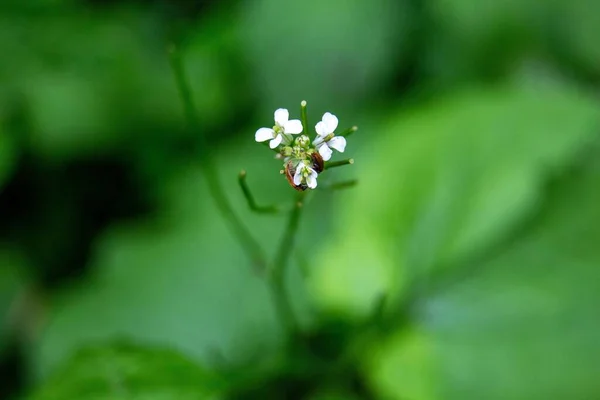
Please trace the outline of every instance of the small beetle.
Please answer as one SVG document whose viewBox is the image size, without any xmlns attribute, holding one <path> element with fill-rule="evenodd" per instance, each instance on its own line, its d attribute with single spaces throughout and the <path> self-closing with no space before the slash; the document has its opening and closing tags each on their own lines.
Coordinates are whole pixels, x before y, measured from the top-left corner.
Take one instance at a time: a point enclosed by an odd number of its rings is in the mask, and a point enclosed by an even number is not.
<svg viewBox="0 0 600 400">
<path fill-rule="evenodd" d="M 289 183 L 292 187 L 298 191 L 304 191 L 309 187 L 304 183 L 297 185 L 294 184 L 294 177 L 296 169 L 293 165 L 292 159 L 285 164 L 284 173 Z M 311 153 L 312 164 L 311 166 L 317 174 L 321 173 L 324 169 L 324 160 L 318 152 Z"/>
<path fill-rule="evenodd" d="M 318 174 L 322 172 L 324 169 L 324 161 L 322 157 L 319 152 L 315 152 L 311 154 L 311 157 L 313 162 L 312 167 Z"/>
</svg>

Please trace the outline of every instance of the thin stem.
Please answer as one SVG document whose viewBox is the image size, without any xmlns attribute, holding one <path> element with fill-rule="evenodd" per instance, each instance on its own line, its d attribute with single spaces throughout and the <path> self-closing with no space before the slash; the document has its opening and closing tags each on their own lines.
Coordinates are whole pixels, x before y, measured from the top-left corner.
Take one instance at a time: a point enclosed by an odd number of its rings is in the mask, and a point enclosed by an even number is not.
<svg viewBox="0 0 600 400">
<path fill-rule="evenodd" d="M 352 180 L 337 182 L 333 183 L 325 186 L 324 189 L 329 190 L 335 191 L 336 190 L 341 190 L 353 187 L 357 185 L 358 184 L 358 180 L 354 179 Z"/>
<path fill-rule="evenodd" d="M 262 271 L 266 268 L 266 259 L 263 251 L 258 243 L 252 236 L 249 231 L 244 225 L 234 211 L 217 176 L 216 171 L 211 159 L 206 154 L 199 157 L 199 161 L 204 170 L 205 177 L 208 185 L 208 191 L 224 220 L 228 223 L 231 230 L 243 249 L 248 254 L 254 265 Z M 202 148 L 204 149 L 208 148 L 205 136 L 200 133 L 199 124 L 199 120 L 196 111 L 190 86 L 187 80 L 182 60 L 180 55 L 173 44 L 169 49 L 170 63 L 181 99 L 183 103 L 185 116 L 187 120 L 189 129 L 198 133 L 203 143 Z"/>
<path fill-rule="evenodd" d="M 285 274 L 289 260 L 290 255 L 293 251 L 296 235 L 303 206 L 303 202 L 306 192 L 299 192 L 295 200 L 295 204 L 290 213 L 287 225 L 277 251 L 271 275 L 271 288 L 278 315 L 288 335 L 292 334 L 297 328 L 297 323 L 291 303 L 285 287 Z"/>
<path fill-rule="evenodd" d="M 352 126 L 354 127 L 349 128 L 341 133 L 342 134 L 338 134 L 338 136 L 342 136 L 347 137 L 351 135 L 358 130 L 358 127 L 356 126 Z"/>
<path fill-rule="evenodd" d="M 263 214 L 272 214 L 277 213 L 280 211 L 278 207 L 274 205 L 268 206 L 259 206 L 257 205 L 254 197 L 251 192 L 246 180 L 247 174 L 245 170 L 241 170 L 238 181 L 246 199 L 249 206 L 252 211 Z"/>
<path fill-rule="evenodd" d="M 308 130 L 307 107 L 306 109 L 307 103 L 304 99 L 301 103 L 301 119 L 303 127 L 303 132 L 301 132 L 305 135 L 309 135 Z"/>
<path fill-rule="evenodd" d="M 354 159 L 350 158 L 352 159 L 347 159 L 339 161 L 330 162 L 326 162 L 325 165 L 325 169 L 328 169 L 342 166 L 350 164 L 354 164 Z"/>
</svg>

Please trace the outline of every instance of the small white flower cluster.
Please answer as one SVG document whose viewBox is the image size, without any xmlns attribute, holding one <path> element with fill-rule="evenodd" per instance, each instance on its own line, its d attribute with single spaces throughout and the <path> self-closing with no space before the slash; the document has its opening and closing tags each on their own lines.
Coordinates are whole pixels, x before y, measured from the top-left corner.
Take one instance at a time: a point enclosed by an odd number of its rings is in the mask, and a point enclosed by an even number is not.
<svg viewBox="0 0 600 400">
<path fill-rule="evenodd" d="M 278 152 L 278 156 L 284 159 L 284 170 L 290 182 L 296 189 L 301 190 L 308 188 L 313 189 L 317 187 L 317 176 L 323 169 L 323 161 L 331 160 L 333 149 L 343 153 L 346 146 L 346 139 L 342 136 L 335 136 L 334 132 L 338 125 L 338 118 L 329 112 L 325 113 L 320 121 L 315 125 L 316 136 L 313 142 L 305 135 L 300 135 L 294 139 L 293 135 L 297 135 L 303 132 L 304 128 L 301 121 L 297 119 L 290 120 L 288 110 L 281 108 L 275 111 L 274 115 L 275 125 L 271 128 L 261 128 L 256 131 L 255 138 L 256 142 L 264 142 L 269 141 L 269 147 Z"/>
</svg>

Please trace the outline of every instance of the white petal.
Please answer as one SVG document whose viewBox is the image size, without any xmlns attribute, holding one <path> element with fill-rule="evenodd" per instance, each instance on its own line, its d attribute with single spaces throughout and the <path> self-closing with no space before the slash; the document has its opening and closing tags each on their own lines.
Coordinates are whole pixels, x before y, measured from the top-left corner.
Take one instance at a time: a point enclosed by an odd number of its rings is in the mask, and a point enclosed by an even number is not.
<svg viewBox="0 0 600 400">
<path fill-rule="evenodd" d="M 328 161 L 331 158 L 332 154 L 332 150 L 328 147 L 327 143 L 323 143 L 318 149 L 318 150 L 324 161 Z"/>
<path fill-rule="evenodd" d="M 316 124 L 315 129 L 318 135 L 321 136 L 327 136 L 330 132 L 327 131 L 327 127 L 325 123 L 322 121 L 321 121 Z"/>
<path fill-rule="evenodd" d="M 323 115 L 322 121 L 326 124 L 326 125 L 328 129 L 328 133 L 330 133 L 334 132 L 338 125 L 338 118 L 334 115 L 328 112 Z"/>
<path fill-rule="evenodd" d="M 269 146 L 272 149 L 276 148 L 281 142 L 282 142 L 283 138 L 281 134 L 278 134 L 275 138 L 270 141 Z"/>
<path fill-rule="evenodd" d="M 298 134 L 302 132 L 303 128 L 301 121 L 296 119 L 297 120 L 290 120 L 285 123 L 284 128 L 285 133 L 290 134 Z"/>
<path fill-rule="evenodd" d="M 317 178 L 318 174 L 313 170 L 312 171 L 307 178 L 307 186 L 311 189 L 313 189 L 317 187 Z"/>
<path fill-rule="evenodd" d="M 275 137 L 275 133 L 273 129 L 267 128 L 261 128 L 256 131 L 255 136 L 255 140 L 258 142 L 263 142 L 267 140 L 273 139 Z"/>
<path fill-rule="evenodd" d="M 345 138 L 340 136 L 336 136 L 331 139 L 327 142 L 328 146 L 338 151 L 343 153 L 345 149 L 346 145 L 346 140 Z"/>
<path fill-rule="evenodd" d="M 313 141 L 313 145 L 316 146 L 317 146 L 323 142 L 324 137 L 317 135 L 315 139 Z"/>
<path fill-rule="evenodd" d="M 301 165 L 297 165 L 299 166 L 296 169 L 296 171 L 293 180 L 294 184 L 298 186 L 299 185 L 301 184 L 302 176 L 302 170 Z"/>
<path fill-rule="evenodd" d="M 280 108 L 275 111 L 274 115 L 274 119 L 277 124 L 283 127 L 289 119 L 289 113 L 287 109 Z"/>
</svg>

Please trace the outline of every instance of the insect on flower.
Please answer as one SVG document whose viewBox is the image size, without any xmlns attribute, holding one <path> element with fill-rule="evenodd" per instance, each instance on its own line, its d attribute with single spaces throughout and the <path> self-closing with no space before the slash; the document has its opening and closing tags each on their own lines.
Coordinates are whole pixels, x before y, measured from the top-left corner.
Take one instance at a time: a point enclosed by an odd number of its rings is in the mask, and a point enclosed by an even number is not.
<svg viewBox="0 0 600 400">
<path fill-rule="evenodd" d="M 299 184 L 295 184 L 295 178 L 298 167 L 302 167 L 301 163 L 295 166 L 293 160 L 288 160 L 283 171 L 289 184 L 295 189 L 299 191 L 303 191 L 310 187 L 306 182 L 302 182 Z M 317 174 L 321 173 L 324 169 L 324 161 L 319 153 L 312 153 L 311 156 L 312 163 L 310 167 Z M 316 186 L 316 176 L 315 178 L 315 188 Z"/>
<path fill-rule="evenodd" d="M 274 114 L 275 125 L 271 128 L 261 128 L 255 132 L 255 141 L 260 142 L 269 141 L 269 147 L 277 153 L 275 158 L 283 160 L 283 168 L 282 172 L 292 187 L 299 191 L 317 188 L 317 177 L 325 170 L 325 164 L 332 156 L 334 149 L 340 152 L 344 152 L 346 145 L 345 133 L 337 136 L 334 132 L 339 124 L 336 116 L 328 112 L 324 114 L 322 120 L 315 125 L 316 136 L 312 142 L 308 135 L 308 128 L 306 112 L 306 102 L 302 101 L 301 106 L 302 120 L 290 120 L 288 110 L 280 108 Z M 347 164 L 343 162 L 334 162 L 335 166 Z M 355 131 L 357 127 L 353 127 L 350 132 Z"/>
</svg>

